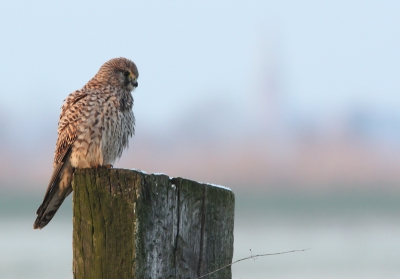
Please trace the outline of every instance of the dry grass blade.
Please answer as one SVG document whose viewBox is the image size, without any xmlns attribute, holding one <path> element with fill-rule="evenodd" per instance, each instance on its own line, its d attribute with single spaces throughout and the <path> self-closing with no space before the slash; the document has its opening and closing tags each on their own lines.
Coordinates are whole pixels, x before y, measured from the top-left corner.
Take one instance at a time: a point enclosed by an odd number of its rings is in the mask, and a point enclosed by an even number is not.
<svg viewBox="0 0 400 279">
<path fill-rule="evenodd" d="M 215 273 L 234 264 L 239 262 L 242 261 L 250 259 L 254 259 L 254 260 L 259 257 L 268 256 L 278 255 L 297 252 L 302 252 L 310 249 L 309 247 L 308 249 L 296 250 L 287 251 L 283 252 L 273 253 L 268 254 L 252 255 L 248 257 L 244 258 L 238 260 L 228 264 L 218 269 L 206 274 L 199 277 L 197 279 L 203 278 L 210 275 Z M 250 250 L 251 252 L 251 249 Z"/>
</svg>

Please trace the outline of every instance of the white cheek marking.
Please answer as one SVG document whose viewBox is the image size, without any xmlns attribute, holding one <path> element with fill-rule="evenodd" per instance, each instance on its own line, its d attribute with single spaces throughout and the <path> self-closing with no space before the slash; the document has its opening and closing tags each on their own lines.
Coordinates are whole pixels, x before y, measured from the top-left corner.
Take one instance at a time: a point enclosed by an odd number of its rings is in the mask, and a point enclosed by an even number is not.
<svg viewBox="0 0 400 279">
<path fill-rule="evenodd" d="M 132 83 L 129 83 L 128 88 L 129 91 L 133 91 L 134 89 L 134 85 L 133 87 Z"/>
</svg>

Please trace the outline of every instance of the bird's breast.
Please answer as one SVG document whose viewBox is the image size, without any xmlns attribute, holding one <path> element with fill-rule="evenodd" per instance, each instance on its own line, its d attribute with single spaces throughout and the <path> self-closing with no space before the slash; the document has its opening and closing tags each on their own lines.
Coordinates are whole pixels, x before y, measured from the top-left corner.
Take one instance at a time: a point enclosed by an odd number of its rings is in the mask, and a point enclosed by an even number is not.
<svg viewBox="0 0 400 279">
<path fill-rule="evenodd" d="M 111 95 L 96 99 L 91 99 L 83 114 L 82 120 L 78 128 L 78 135 L 71 158 L 75 156 L 74 165 L 81 168 L 94 167 L 110 164 L 114 164 L 115 160 L 121 156 L 124 148 L 128 146 L 129 137 L 133 136 L 134 130 L 134 117 L 131 109 L 122 111 L 120 108 L 120 101 L 117 96 Z"/>
</svg>

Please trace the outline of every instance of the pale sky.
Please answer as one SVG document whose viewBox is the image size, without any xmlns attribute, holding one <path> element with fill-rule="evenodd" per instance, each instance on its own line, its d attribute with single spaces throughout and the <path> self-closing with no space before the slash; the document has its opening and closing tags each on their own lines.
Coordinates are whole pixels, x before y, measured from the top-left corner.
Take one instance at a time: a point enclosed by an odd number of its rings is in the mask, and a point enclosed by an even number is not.
<svg viewBox="0 0 400 279">
<path fill-rule="evenodd" d="M 136 61 L 140 74 L 140 85 L 135 96 L 137 105 L 135 110 L 142 123 L 163 127 L 165 122 L 182 117 L 186 108 L 211 99 L 227 101 L 230 106 L 251 107 L 263 92 L 264 81 L 272 68 L 274 77 L 278 79 L 279 97 L 284 106 L 293 112 L 319 115 L 339 113 L 348 106 L 358 105 L 396 112 L 400 102 L 400 27 L 400 4 L 396 1 L 201 1 L 116 1 L 112 2 L 90 1 L 53 2 L 10 1 L 1 3 L 0 16 L 0 48 L 2 54 L 0 96 L 2 113 L 16 121 L 32 114 L 32 103 L 36 109 L 35 118 L 46 113 L 45 119 L 56 116 L 62 101 L 71 91 L 81 88 L 95 73 L 102 63 L 113 57 L 124 56 Z"/>
</svg>

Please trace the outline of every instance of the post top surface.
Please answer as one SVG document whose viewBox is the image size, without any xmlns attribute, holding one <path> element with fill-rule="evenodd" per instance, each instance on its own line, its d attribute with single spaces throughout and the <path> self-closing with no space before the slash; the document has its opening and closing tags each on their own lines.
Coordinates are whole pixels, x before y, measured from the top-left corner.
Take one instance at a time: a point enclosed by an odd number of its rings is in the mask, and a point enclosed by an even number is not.
<svg viewBox="0 0 400 279">
<path fill-rule="evenodd" d="M 208 183 L 197 181 L 196 181 L 197 183 L 204 184 L 210 186 L 219 188 L 233 192 L 232 191 L 229 187 L 228 187 L 212 183 Z M 179 177 L 173 177 L 166 175 L 168 174 L 162 173 L 152 173 L 149 175 L 164 175 L 169 177 L 169 179 L 177 178 Z M 138 169 L 131 168 L 130 170 L 136 171 L 144 174 L 148 174 L 148 173 L 142 170 Z"/>
</svg>

